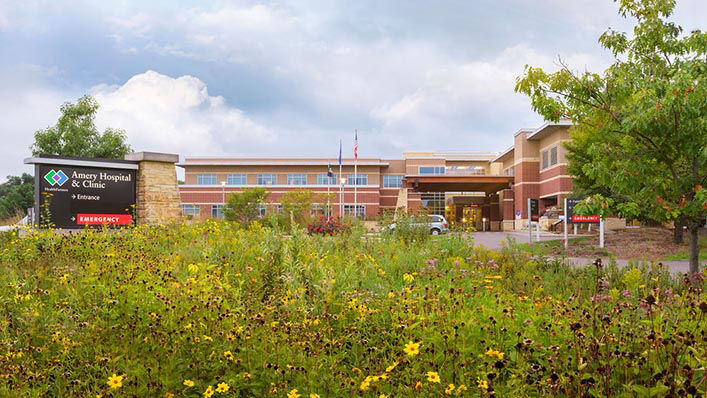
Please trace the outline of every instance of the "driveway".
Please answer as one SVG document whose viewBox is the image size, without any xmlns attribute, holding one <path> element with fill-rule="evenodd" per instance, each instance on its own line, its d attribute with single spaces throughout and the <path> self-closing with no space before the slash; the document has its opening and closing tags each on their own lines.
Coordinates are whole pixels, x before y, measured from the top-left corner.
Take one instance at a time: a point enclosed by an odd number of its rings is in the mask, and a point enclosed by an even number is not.
<svg viewBox="0 0 707 398">
<path fill-rule="evenodd" d="M 528 231 L 509 231 L 507 232 L 476 232 L 470 233 L 474 240 L 475 245 L 485 247 L 492 250 L 498 250 L 502 248 L 502 243 L 506 241 L 509 237 L 515 240 L 516 243 L 528 243 Z M 540 241 L 562 239 L 563 235 L 552 234 L 545 232 L 540 232 Z M 534 230 L 533 233 L 533 242 L 536 242 L 536 235 Z"/>
</svg>

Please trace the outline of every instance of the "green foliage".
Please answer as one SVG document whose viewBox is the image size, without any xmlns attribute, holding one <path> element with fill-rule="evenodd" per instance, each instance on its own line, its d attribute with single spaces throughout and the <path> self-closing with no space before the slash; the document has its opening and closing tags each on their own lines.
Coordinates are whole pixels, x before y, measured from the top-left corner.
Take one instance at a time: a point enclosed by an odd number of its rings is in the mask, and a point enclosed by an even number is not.
<svg viewBox="0 0 707 398">
<path fill-rule="evenodd" d="M 691 241 L 695 241 L 699 219 L 707 214 L 704 184 L 707 180 L 707 67 L 707 33 L 696 31 L 684 34 L 679 26 L 666 20 L 672 13 L 675 2 L 671 0 L 642 1 L 620 0 L 620 14 L 637 19 L 632 35 L 609 30 L 599 38 L 599 43 L 616 57 L 614 63 L 601 74 L 586 72 L 577 74 L 560 60 L 561 70 L 551 73 L 527 66 L 524 75 L 517 80 L 516 91 L 529 95 L 534 110 L 553 122 L 565 117 L 573 120 L 572 141 L 568 146 L 569 171 L 577 177 L 574 182 L 578 192 L 584 195 L 596 195 L 596 202 L 610 207 L 600 207 L 604 212 L 615 211 L 627 217 L 663 221 L 681 219 L 691 228 Z M 691 260 L 693 270 L 697 269 L 696 254 Z"/>
<path fill-rule="evenodd" d="M 307 189 L 299 189 L 288 192 L 283 195 L 280 200 L 284 213 L 288 215 L 292 214 L 294 221 L 301 224 L 306 223 L 310 218 L 315 204 L 319 205 L 321 209 L 326 209 L 326 194 L 319 194 Z"/>
<path fill-rule="evenodd" d="M 0 219 L 11 217 L 19 213 L 24 213 L 26 209 L 34 206 L 34 177 L 24 172 L 21 176 L 8 176 L 6 182 L 0 185 Z"/>
<path fill-rule="evenodd" d="M 35 141 L 31 148 L 33 155 L 47 154 L 65 156 L 122 159 L 132 150 L 126 142 L 127 137 L 125 131 L 108 128 L 101 134 L 95 125 L 94 121 L 99 105 L 95 99 L 89 96 L 79 98 L 76 104 L 66 102 L 61 107 L 61 115 L 55 125 L 35 132 Z"/>
<path fill-rule="evenodd" d="M 141 226 L 111 234 L 88 230 L 70 236 L 35 230 L 21 237 L 15 232 L 0 235 L 0 396 L 80 396 L 196 397 L 220 383 L 228 383 L 230 392 L 213 396 L 284 397 L 295 388 L 302 397 L 400 396 L 439 397 L 454 383 L 453 397 L 505 396 L 701 396 L 707 392 L 704 382 L 707 348 L 701 337 L 707 332 L 705 282 L 691 283 L 676 279 L 658 264 L 635 264 L 620 270 L 615 263 L 573 269 L 560 261 L 518 252 L 509 245 L 501 253 L 475 247 L 462 235 L 451 235 L 419 243 L 348 235 L 310 237 L 297 228 L 288 236 L 254 222 L 245 229 L 234 223 L 209 221 L 191 225 Z M 113 373 L 123 377 L 121 386 L 112 390 L 106 383 Z M 437 372 L 441 382 L 428 382 L 427 372 Z M 410 343 L 419 345 L 417 354 L 404 351 Z"/>
<path fill-rule="evenodd" d="M 235 221 L 245 226 L 258 219 L 258 205 L 264 205 L 268 194 L 264 188 L 245 189 L 241 192 L 235 192 L 228 196 L 225 206 L 223 210 L 225 219 L 229 221 Z"/>
</svg>

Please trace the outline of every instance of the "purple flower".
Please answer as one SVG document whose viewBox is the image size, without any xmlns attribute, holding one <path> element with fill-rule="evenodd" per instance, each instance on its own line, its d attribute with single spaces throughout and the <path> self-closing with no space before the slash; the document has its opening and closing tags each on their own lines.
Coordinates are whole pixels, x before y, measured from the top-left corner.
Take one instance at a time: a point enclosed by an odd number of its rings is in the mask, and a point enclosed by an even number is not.
<svg viewBox="0 0 707 398">
<path fill-rule="evenodd" d="M 621 292 L 621 294 L 626 298 L 628 298 L 630 295 L 630 291 L 626 289 Z"/>
</svg>

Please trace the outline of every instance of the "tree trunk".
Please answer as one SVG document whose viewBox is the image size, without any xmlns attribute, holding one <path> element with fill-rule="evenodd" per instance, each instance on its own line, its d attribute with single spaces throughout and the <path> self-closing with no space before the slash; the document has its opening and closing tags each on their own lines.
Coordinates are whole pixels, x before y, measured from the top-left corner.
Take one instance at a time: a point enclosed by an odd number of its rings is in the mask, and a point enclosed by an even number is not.
<svg viewBox="0 0 707 398">
<path fill-rule="evenodd" d="M 693 273 L 699 272 L 699 223 L 696 221 L 692 221 L 688 223 L 689 235 L 690 238 L 689 243 L 689 270 L 690 274 L 695 274 Z"/>
<path fill-rule="evenodd" d="M 674 244 L 682 244 L 683 242 L 683 231 L 684 221 L 680 219 L 676 219 L 675 221 L 674 219 L 673 241 Z"/>
</svg>

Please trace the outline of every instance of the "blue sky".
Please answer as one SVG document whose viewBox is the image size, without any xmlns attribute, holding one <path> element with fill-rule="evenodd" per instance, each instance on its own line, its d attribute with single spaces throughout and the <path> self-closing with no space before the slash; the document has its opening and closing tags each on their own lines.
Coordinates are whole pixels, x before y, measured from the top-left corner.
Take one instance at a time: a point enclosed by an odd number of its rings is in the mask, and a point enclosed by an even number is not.
<svg viewBox="0 0 707 398">
<path fill-rule="evenodd" d="M 354 128 L 359 130 L 360 157 L 398 157 L 405 150 L 454 150 L 501 151 L 511 144 L 514 131 L 543 123 L 532 111 L 526 98 L 513 92 L 514 81 L 526 64 L 554 69 L 558 55 L 578 70 L 602 71 L 612 60 L 597 44 L 597 37 L 608 28 L 630 31 L 632 21 L 617 16 L 618 5 L 609 0 L 557 0 L 333 1 L 329 0 L 267 1 L 16 1 L 0 0 L 0 177 L 32 170 L 21 163 L 28 155 L 34 131 L 54 124 L 61 104 L 89 93 L 101 102 L 97 125 L 125 129 L 135 150 L 165 151 L 188 155 L 288 156 L 336 156 L 339 138 L 344 140 L 344 152 L 352 152 Z M 687 30 L 700 28 L 707 14 L 707 3 L 699 0 L 679 0 L 674 19 Z"/>
</svg>

